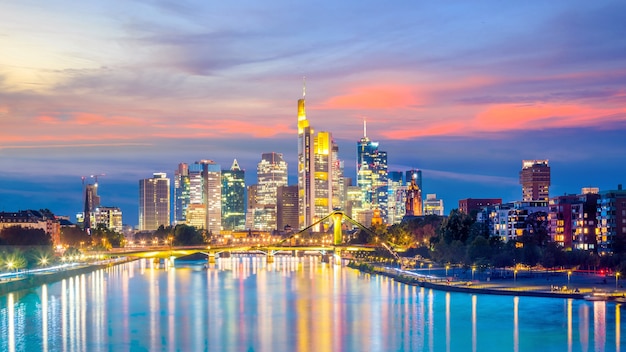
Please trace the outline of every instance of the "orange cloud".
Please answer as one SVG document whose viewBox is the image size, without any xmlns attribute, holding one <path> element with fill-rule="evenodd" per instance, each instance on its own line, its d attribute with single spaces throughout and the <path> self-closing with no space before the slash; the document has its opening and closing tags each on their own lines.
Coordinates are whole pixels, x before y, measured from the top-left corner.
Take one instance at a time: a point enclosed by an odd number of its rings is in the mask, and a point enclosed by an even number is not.
<svg viewBox="0 0 626 352">
<path fill-rule="evenodd" d="M 624 120 L 624 117 L 618 117 L 626 112 L 626 109 L 613 109 L 599 108 L 581 105 L 571 104 L 529 104 L 525 105 L 515 104 L 501 104 L 488 107 L 484 112 L 478 114 L 475 119 L 473 124 L 475 129 L 483 131 L 496 131 L 526 129 L 549 128 L 576 127 L 582 126 L 599 125 L 618 119 Z"/>
<path fill-rule="evenodd" d="M 373 85 L 371 86 L 365 86 L 352 89 L 350 93 L 344 95 L 332 97 L 319 106 L 323 109 L 356 109 L 360 110 L 369 109 L 387 109 L 408 108 L 417 105 L 423 104 L 424 97 L 418 98 L 415 88 L 409 85 Z"/>
<path fill-rule="evenodd" d="M 457 121 L 453 121 L 420 128 L 392 130 L 382 133 L 386 138 L 393 139 L 406 139 L 429 136 L 448 135 L 457 135 L 460 131 L 464 131 L 466 124 Z"/>
</svg>

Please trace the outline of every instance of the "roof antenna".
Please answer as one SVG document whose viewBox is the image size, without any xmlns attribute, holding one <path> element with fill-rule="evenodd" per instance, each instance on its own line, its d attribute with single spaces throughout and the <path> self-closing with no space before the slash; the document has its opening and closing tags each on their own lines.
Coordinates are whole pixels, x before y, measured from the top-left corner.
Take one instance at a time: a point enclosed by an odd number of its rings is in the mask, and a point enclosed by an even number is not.
<svg viewBox="0 0 626 352">
<path fill-rule="evenodd" d="M 305 82 L 306 77 L 304 75 L 303 77 L 303 99 L 305 98 L 306 92 L 306 80 Z"/>
<path fill-rule="evenodd" d="M 366 121 L 364 118 L 363 125 L 363 135 L 365 139 L 366 137 Z"/>
</svg>

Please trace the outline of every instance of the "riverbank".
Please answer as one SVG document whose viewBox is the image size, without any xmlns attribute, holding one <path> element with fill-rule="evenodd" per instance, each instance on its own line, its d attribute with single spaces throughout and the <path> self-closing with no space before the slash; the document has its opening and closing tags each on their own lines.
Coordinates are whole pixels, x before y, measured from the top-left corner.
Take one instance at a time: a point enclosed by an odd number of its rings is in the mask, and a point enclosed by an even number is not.
<svg viewBox="0 0 626 352">
<path fill-rule="evenodd" d="M 59 271 L 34 274 L 26 274 L 21 278 L 0 282 L 0 296 L 4 296 L 8 293 L 36 288 L 42 285 L 56 282 L 75 276 L 90 273 L 94 271 L 130 261 L 136 260 L 136 258 L 124 258 L 105 262 L 101 262 L 93 264 L 83 264 L 61 269 Z"/>
<path fill-rule="evenodd" d="M 599 281 L 597 277 L 566 277 L 564 282 L 563 278 L 555 277 L 517 277 L 513 279 L 503 279 L 491 281 L 469 280 L 458 280 L 434 274 L 426 274 L 426 270 L 402 270 L 398 268 L 393 268 L 362 263 L 356 263 L 349 266 L 360 271 L 387 276 L 405 284 L 430 288 L 443 291 L 502 295 L 583 299 L 587 296 L 594 294 L 602 294 L 608 299 L 623 296 L 626 292 L 620 287 L 615 289 L 607 287 L 606 282 Z"/>
</svg>

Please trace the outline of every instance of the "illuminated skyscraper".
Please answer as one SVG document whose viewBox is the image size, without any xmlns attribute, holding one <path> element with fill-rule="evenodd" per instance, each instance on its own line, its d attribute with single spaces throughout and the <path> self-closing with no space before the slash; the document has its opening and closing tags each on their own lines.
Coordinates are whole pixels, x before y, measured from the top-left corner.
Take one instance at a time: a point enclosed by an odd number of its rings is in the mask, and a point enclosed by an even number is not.
<svg viewBox="0 0 626 352">
<path fill-rule="evenodd" d="M 208 230 L 215 234 L 219 234 L 221 227 L 221 170 L 219 165 L 210 160 L 202 160 L 189 165 L 190 199 L 190 204 L 187 212 L 186 223 L 191 226 Z M 191 210 L 193 210 L 193 220 L 189 215 Z"/>
<path fill-rule="evenodd" d="M 246 204 L 245 195 L 245 171 L 241 169 L 235 158 L 230 170 L 222 170 L 222 228 L 225 230 L 245 230 L 245 208 Z"/>
<path fill-rule="evenodd" d="M 387 224 L 397 224 L 401 222 L 405 214 L 406 188 L 403 184 L 403 174 L 399 171 L 388 172 L 388 180 L 387 217 Z"/>
<path fill-rule="evenodd" d="M 186 163 L 180 163 L 178 167 L 175 171 L 174 184 L 174 200 L 173 204 L 174 208 L 174 224 L 182 224 L 186 223 L 186 217 L 187 209 L 190 203 L 190 185 L 189 168 Z"/>
<path fill-rule="evenodd" d="M 314 199 L 314 131 L 306 117 L 305 106 L 305 96 L 306 92 L 303 88 L 303 98 L 298 100 L 298 184 L 299 218 L 299 229 L 305 228 L 313 223 L 315 206 Z"/>
<path fill-rule="evenodd" d="M 388 222 L 388 180 L 387 153 L 378 149 L 379 143 L 371 141 L 366 134 L 366 124 L 364 121 L 364 135 L 357 143 L 357 185 L 361 188 L 363 195 L 363 205 L 367 208 L 380 210 L 380 215 L 384 222 Z"/>
<path fill-rule="evenodd" d="M 255 209 L 254 228 L 259 230 L 270 231 L 277 229 L 277 188 L 283 186 L 287 186 L 288 179 L 287 166 L 282 154 L 273 152 L 271 153 L 263 153 L 261 160 L 257 166 L 257 173 L 258 183 L 256 193 L 256 200 L 257 208 Z"/>
<path fill-rule="evenodd" d="M 522 186 L 522 201 L 549 201 L 549 188 L 551 181 L 550 168 L 548 164 L 548 160 L 523 160 L 523 167 L 520 173 L 520 183 Z"/>
<path fill-rule="evenodd" d="M 165 173 L 154 173 L 152 179 L 144 179 L 139 181 L 139 229 L 143 231 L 157 230 L 161 225 L 166 226 L 170 226 L 170 180 Z"/>
<path fill-rule="evenodd" d="M 334 169 L 342 164 L 332 157 L 337 154 L 338 148 L 335 143 L 330 132 L 319 132 L 314 136 L 314 131 L 306 117 L 305 108 L 305 91 L 303 91 L 303 98 L 298 100 L 298 187 L 299 209 L 299 229 L 307 227 L 333 211 L 333 180 L 335 180 L 335 188 L 339 191 L 339 171 Z"/>
</svg>

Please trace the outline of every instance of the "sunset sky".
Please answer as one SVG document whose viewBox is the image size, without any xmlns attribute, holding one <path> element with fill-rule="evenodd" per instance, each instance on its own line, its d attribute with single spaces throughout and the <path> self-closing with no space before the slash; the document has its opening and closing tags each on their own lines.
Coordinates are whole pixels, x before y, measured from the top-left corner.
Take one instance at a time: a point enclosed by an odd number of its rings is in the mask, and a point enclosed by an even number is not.
<svg viewBox="0 0 626 352">
<path fill-rule="evenodd" d="M 302 95 L 302 76 L 306 76 L 307 115 L 315 131 L 330 131 L 339 145 L 347 176 L 355 176 L 356 142 L 363 136 L 363 120 L 367 121 L 367 135 L 388 153 L 389 170 L 423 169 L 424 193 L 435 193 L 444 200 L 447 214 L 463 198 L 502 198 L 507 202 L 522 198 L 518 175 L 523 159 L 549 159 L 552 170 L 551 196 L 578 192 L 587 185 L 609 190 L 626 183 L 626 1 L 452 1 L 448 2 L 384 1 L 125 1 L 0 0 L 0 211 L 48 208 L 58 215 L 75 215 L 82 207 L 81 175 L 104 174 L 99 181 L 103 205 L 122 207 L 125 224 L 138 224 L 138 180 L 162 171 L 171 176 L 178 163 L 212 158 L 227 170 L 235 157 L 247 172 L 247 184 L 256 183 L 256 166 L 263 152 L 282 152 L 289 164 L 290 183 L 296 183 L 297 131 L 296 102 Z"/>
</svg>

